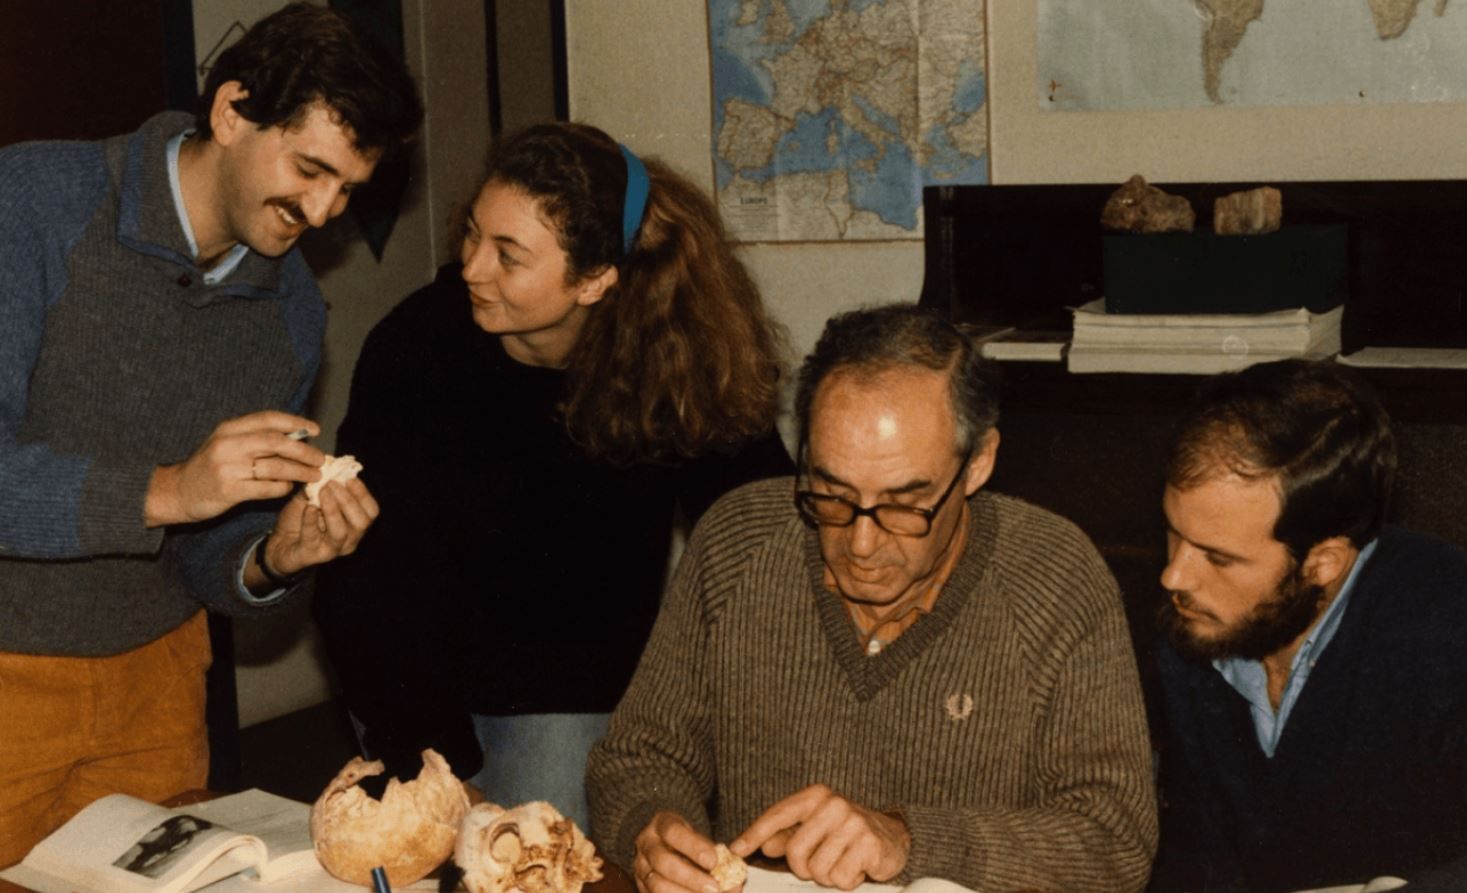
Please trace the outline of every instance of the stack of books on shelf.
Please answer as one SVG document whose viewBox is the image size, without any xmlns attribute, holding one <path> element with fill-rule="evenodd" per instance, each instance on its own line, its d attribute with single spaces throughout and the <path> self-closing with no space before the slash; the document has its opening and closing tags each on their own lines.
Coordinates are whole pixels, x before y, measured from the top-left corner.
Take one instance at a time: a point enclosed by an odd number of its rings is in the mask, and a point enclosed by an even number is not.
<svg viewBox="0 0 1467 893">
<path fill-rule="evenodd" d="M 1067 326 L 1063 329 L 1008 326 L 988 326 L 960 323 L 959 327 L 986 358 L 1004 361 L 1024 361 L 1061 362 L 1070 340 L 1070 332 Z"/>
<path fill-rule="evenodd" d="M 1074 309 L 1073 337 L 1067 357 L 1070 372 L 1123 372 L 1209 374 L 1243 368 L 1254 363 L 1291 357 L 1325 358 L 1339 353 L 1343 305 L 1318 313 L 1301 308 L 1252 314 L 1107 314 L 1103 298 Z"/>
</svg>

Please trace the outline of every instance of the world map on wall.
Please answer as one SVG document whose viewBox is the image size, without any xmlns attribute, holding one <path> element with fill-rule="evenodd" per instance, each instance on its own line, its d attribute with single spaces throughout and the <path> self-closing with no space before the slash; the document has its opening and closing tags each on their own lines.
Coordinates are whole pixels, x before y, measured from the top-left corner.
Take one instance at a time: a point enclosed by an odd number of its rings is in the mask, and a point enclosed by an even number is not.
<svg viewBox="0 0 1467 893">
<path fill-rule="evenodd" d="M 712 136 L 717 198 L 731 236 L 740 241 L 819 241 L 921 238 L 922 187 L 987 182 L 987 123 L 982 0 L 709 0 L 714 102 Z"/>
<path fill-rule="evenodd" d="M 1265 0 L 1196 0 L 1197 4 L 1208 16 L 1205 26 L 1203 45 L 1204 89 L 1214 102 L 1223 101 L 1219 91 L 1223 64 L 1230 58 L 1245 36 L 1248 25 L 1262 17 L 1265 10 Z M 1367 0 L 1378 38 L 1386 40 L 1401 36 L 1415 17 L 1420 0 Z M 1437 17 L 1444 14 L 1447 0 L 1433 0 Z"/>
<path fill-rule="evenodd" d="M 1041 110 L 1052 112 L 1180 108 L 1386 104 L 1467 101 L 1467 4 L 1462 0 L 1331 0 L 1327 3 L 1274 0 L 1037 0 L 1036 95 Z"/>
</svg>

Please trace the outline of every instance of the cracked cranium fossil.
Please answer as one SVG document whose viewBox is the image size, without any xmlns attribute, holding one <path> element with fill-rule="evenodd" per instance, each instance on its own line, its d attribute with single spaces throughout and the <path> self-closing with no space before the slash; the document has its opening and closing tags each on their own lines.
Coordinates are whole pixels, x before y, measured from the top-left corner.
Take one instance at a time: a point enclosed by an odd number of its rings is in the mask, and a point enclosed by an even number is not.
<svg viewBox="0 0 1467 893">
<path fill-rule="evenodd" d="M 512 888 L 526 893 L 579 893 L 584 883 L 601 879 L 601 859 L 595 855 L 594 847 L 572 820 L 565 818 L 549 802 L 533 801 L 508 810 L 491 803 L 482 803 L 473 807 L 464 820 L 453 860 L 464 872 L 463 883 L 471 893 L 504 893 Z"/>
<path fill-rule="evenodd" d="M 405 783 L 391 778 L 379 802 L 357 785 L 365 777 L 382 774 L 383 763 L 353 758 L 327 787 L 312 807 L 310 825 L 315 852 L 322 866 L 333 876 L 351 883 L 372 887 L 371 870 L 382 866 L 392 887 L 404 887 L 421 879 L 449 858 L 469 804 L 463 784 L 454 776 L 446 761 L 432 749 L 423 751 L 424 766 L 415 780 Z"/>
</svg>

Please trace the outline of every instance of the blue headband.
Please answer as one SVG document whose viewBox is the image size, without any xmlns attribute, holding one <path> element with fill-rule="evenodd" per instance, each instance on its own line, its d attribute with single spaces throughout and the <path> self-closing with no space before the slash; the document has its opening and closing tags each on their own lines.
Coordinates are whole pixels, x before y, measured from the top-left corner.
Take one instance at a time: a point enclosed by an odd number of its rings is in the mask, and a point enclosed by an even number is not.
<svg viewBox="0 0 1467 893">
<path fill-rule="evenodd" d="M 625 161 L 627 172 L 627 183 L 624 199 L 622 224 L 623 236 L 623 257 L 630 253 L 643 217 L 649 192 L 650 184 L 646 168 L 642 161 L 625 145 L 618 144 Z"/>
</svg>

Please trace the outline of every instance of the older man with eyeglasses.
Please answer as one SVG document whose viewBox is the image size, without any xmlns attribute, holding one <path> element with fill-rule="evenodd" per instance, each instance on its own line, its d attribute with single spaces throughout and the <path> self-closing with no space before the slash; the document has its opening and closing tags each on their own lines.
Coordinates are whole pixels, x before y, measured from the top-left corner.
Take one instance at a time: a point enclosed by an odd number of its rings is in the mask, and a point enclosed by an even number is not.
<svg viewBox="0 0 1467 893">
<path fill-rule="evenodd" d="M 1043 510 L 982 489 L 994 469 L 998 446 L 996 387 L 989 367 L 951 323 L 913 306 L 888 306 L 833 318 L 800 373 L 796 407 L 802 439 L 796 482 L 768 480 L 730 493 L 704 516 L 675 575 L 637 674 L 588 764 L 593 838 L 648 893 L 717 893 L 715 840 L 727 842 L 734 854 L 784 858 L 793 874 L 832 887 L 939 876 L 976 890 L 1137 891 L 1144 885 L 1157 840 L 1149 745 L 1137 673 L 1116 583 L 1091 544 L 1073 525 Z"/>
</svg>

